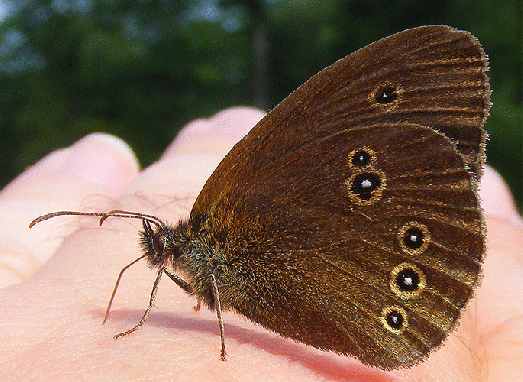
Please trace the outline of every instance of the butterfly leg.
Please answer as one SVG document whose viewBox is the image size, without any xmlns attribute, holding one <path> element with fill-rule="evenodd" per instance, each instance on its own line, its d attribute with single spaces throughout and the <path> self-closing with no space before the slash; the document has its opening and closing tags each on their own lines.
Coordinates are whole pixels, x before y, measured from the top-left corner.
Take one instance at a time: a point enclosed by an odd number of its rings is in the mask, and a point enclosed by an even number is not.
<svg viewBox="0 0 523 382">
<path fill-rule="evenodd" d="M 166 268 L 163 270 L 166 275 L 173 281 L 182 289 L 187 293 L 191 295 L 193 295 L 193 290 L 189 283 L 188 283 L 184 280 L 175 274 L 171 271 Z"/>
<path fill-rule="evenodd" d="M 129 330 L 118 334 L 113 337 L 115 339 L 119 338 L 119 337 L 127 335 L 135 331 L 144 324 L 154 304 L 154 301 L 156 296 L 159 283 L 161 277 L 164 272 L 165 268 L 160 268 L 159 270 L 152 289 L 149 304 L 141 319 L 139 323 Z"/>
<path fill-rule="evenodd" d="M 182 289 L 187 293 L 191 295 L 193 295 L 193 290 L 191 286 L 185 281 L 168 269 L 164 269 L 164 273 Z M 196 312 L 200 310 L 200 306 L 201 302 L 200 298 L 197 298 L 197 305 L 193 308 Z"/>
<path fill-rule="evenodd" d="M 201 306 L 201 298 L 197 298 L 197 302 L 196 306 L 193 307 L 193 309 L 196 313 L 197 312 L 200 310 Z"/>
<path fill-rule="evenodd" d="M 103 325 L 107 321 L 112 304 L 113 301 L 119 284 L 124 272 L 131 266 L 146 256 L 145 254 L 143 255 L 127 265 L 121 270 L 118 277 L 110 299 L 108 304 L 106 310 L 103 322 L 102 323 Z"/>
<path fill-rule="evenodd" d="M 212 292 L 218 319 L 220 331 L 221 343 L 221 349 L 220 358 L 222 361 L 226 361 L 225 341 L 224 330 L 224 324 L 222 319 L 221 310 L 221 306 L 218 288 L 217 287 L 216 280 L 215 276 L 212 274 L 210 275 L 211 289 Z"/>
</svg>

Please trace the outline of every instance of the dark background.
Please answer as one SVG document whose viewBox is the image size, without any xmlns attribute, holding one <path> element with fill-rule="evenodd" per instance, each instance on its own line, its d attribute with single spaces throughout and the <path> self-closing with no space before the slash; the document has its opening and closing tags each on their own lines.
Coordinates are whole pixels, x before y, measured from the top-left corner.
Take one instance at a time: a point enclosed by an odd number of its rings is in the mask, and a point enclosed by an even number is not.
<svg viewBox="0 0 523 382">
<path fill-rule="evenodd" d="M 89 132 L 104 131 L 120 136 L 133 147 L 144 167 L 156 159 L 184 124 L 195 118 L 207 117 L 229 106 L 250 105 L 269 110 L 313 74 L 342 57 L 376 40 L 407 28 L 430 24 L 445 24 L 470 31 L 481 41 L 490 59 L 493 108 L 486 127 L 489 132 L 488 163 L 498 170 L 509 184 L 521 209 L 523 190 L 523 163 L 522 0 L 445 0 L 389 1 L 369 0 L 339 1 L 333 0 L 303 1 L 280 0 L 250 1 L 88 0 L 20 1 L 2 2 L 7 13 L 0 26 L 0 188 L 53 149 L 69 145 Z"/>
</svg>

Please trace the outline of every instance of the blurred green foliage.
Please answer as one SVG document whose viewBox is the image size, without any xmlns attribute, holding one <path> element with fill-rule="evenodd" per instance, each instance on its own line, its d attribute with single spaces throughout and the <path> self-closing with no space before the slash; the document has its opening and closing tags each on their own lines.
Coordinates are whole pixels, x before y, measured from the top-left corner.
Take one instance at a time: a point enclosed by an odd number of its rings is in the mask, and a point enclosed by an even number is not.
<svg viewBox="0 0 523 382">
<path fill-rule="evenodd" d="M 523 189 L 523 101 L 522 0 L 499 1 L 491 0 L 422 0 L 418 1 L 338 0 L 295 1 L 291 0 L 205 0 L 199 1 L 177 0 L 84 0 L 66 1 L 34 0 L 14 3 L 9 15 L 0 25 L 0 186 L 4 185 L 27 167 L 54 149 L 69 145 L 89 132 L 103 131 L 120 136 L 133 147 L 144 167 L 158 157 L 180 128 L 190 120 L 208 116 L 229 106 L 248 105 L 271 108 L 312 75 L 338 59 L 373 41 L 404 29 L 429 24 L 445 24 L 470 31 L 479 38 L 490 57 L 493 106 L 487 128 L 491 136 L 488 148 L 488 162 L 500 171 L 511 187 L 521 208 Z"/>
</svg>

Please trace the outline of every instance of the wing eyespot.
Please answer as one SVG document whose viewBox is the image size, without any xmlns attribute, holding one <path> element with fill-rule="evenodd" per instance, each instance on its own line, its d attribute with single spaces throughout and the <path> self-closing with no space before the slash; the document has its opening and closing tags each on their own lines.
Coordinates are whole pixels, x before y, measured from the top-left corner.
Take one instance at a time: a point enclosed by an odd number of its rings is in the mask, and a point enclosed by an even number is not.
<svg viewBox="0 0 523 382">
<path fill-rule="evenodd" d="M 398 84 L 389 83 L 385 83 L 380 85 L 371 93 L 370 98 L 371 104 L 378 106 L 386 110 L 391 110 L 395 108 L 400 102 L 403 91 L 402 87 Z"/>
<path fill-rule="evenodd" d="M 395 334 L 401 334 L 408 326 L 408 319 L 406 311 L 402 308 L 397 306 L 391 306 L 383 309 L 381 313 L 380 320 L 386 329 Z"/>
</svg>

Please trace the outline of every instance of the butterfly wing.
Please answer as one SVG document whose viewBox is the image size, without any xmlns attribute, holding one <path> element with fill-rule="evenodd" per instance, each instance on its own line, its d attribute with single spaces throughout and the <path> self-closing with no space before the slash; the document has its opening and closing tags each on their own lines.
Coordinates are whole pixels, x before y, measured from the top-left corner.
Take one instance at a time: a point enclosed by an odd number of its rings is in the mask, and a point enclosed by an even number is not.
<svg viewBox="0 0 523 382">
<path fill-rule="evenodd" d="M 486 71 L 488 67 L 487 57 L 477 39 L 469 33 L 444 26 L 429 26 L 404 31 L 371 44 L 340 60 L 315 75 L 284 100 L 254 127 L 230 152 L 207 182 L 204 193 L 199 196 L 195 206 L 204 205 L 205 210 L 219 199 L 225 185 L 241 185 L 242 180 L 263 171 L 264 166 L 310 142 L 337 131 L 380 123 L 409 122 L 431 127 L 442 132 L 456 143 L 467 164 L 479 179 L 483 162 L 486 133 L 483 128 L 490 106 L 490 90 Z"/>
<path fill-rule="evenodd" d="M 476 40 L 468 34 L 444 27 L 428 27 L 406 31 L 368 46 L 317 74 L 273 110 L 234 147 L 208 181 L 194 205 L 189 222 L 192 232 L 206 232 L 208 245 L 226 256 L 225 264 L 214 270 L 223 306 L 230 307 L 273 331 L 319 348 L 357 356 L 362 362 L 387 369 L 414 364 L 439 345 L 453 327 L 477 282 L 484 250 L 481 210 L 476 194 L 475 175 L 479 176 L 483 157 L 484 132 L 482 128 L 489 107 L 485 56 Z"/>
<path fill-rule="evenodd" d="M 350 129 L 314 142 L 275 162 L 241 189 L 227 193 L 215 207 L 220 219 L 207 220 L 206 229 L 219 248 L 227 248 L 226 264 L 216 273 L 223 306 L 231 307 L 252 320 L 283 335 L 320 348 L 357 356 L 364 362 L 384 368 L 392 368 L 417 362 L 443 341 L 447 333 L 453 329 L 461 309 L 469 299 L 478 280 L 484 248 L 481 213 L 472 176 L 452 143 L 442 134 L 425 127 L 408 124 L 376 125 L 360 129 Z M 359 155 L 368 155 L 369 161 L 364 165 L 358 165 Z"/>
</svg>

